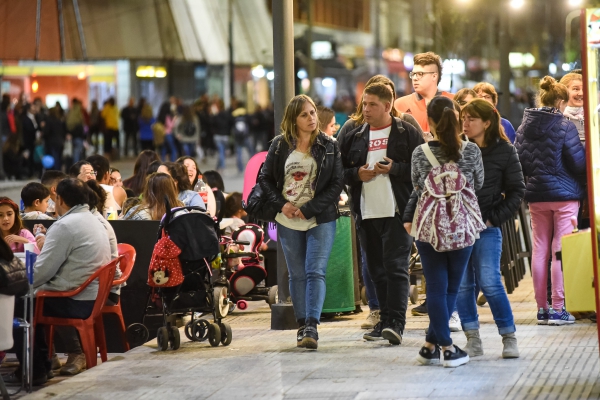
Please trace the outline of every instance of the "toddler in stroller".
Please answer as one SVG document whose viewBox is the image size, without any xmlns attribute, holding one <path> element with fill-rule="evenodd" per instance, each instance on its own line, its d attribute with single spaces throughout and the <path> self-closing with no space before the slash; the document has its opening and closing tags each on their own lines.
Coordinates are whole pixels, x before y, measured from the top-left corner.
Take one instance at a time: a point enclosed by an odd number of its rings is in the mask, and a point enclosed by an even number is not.
<svg viewBox="0 0 600 400">
<path fill-rule="evenodd" d="M 247 301 L 266 301 L 270 306 L 278 301 L 277 296 L 278 291 L 277 284 L 271 287 L 259 286 L 262 281 L 267 277 L 267 272 L 263 264 L 263 258 L 260 252 L 264 239 L 264 230 L 257 225 L 253 224 L 246 224 L 239 227 L 231 233 L 231 240 L 235 243 L 241 243 L 245 242 L 249 245 L 240 248 L 239 252 L 229 253 L 223 256 L 230 260 L 241 259 L 241 263 L 230 264 L 227 274 L 231 290 L 231 297 L 239 309 L 243 310 L 247 308 Z M 223 237 L 224 242 L 227 243 L 227 238 Z"/>
<path fill-rule="evenodd" d="M 166 212 L 159 226 L 158 239 L 154 249 L 148 273 L 148 284 L 151 288 L 148 295 L 147 304 L 142 321 L 151 314 L 158 315 L 162 314 L 164 324 L 158 330 L 157 335 L 158 349 L 164 351 L 168 349 L 177 350 L 180 345 L 179 329 L 172 324 L 170 316 L 191 313 L 191 321 L 185 325 L 185 334 L 191 341 L 202 341 L 207 339 L 212 346 L 229 345 L 232 339 L 231 327 L 222 320 L 228 313 L 230 303 L 228 285 L 221 280 L 212 281 L 211 277 L 212 273 L 209 264 L 220 253 L 218 226 L 213 218 L 200 207 L 180 207 L 171 209 L 167 201 Z M 143 343 L 148 337 L 148 331 L 145 325 L 140 323 L 129 326 L 128 331 L 129 336 Z M 212 314 L 213 322 L 200 318 L 195 318 L 195 313 Z"/>
</svg>

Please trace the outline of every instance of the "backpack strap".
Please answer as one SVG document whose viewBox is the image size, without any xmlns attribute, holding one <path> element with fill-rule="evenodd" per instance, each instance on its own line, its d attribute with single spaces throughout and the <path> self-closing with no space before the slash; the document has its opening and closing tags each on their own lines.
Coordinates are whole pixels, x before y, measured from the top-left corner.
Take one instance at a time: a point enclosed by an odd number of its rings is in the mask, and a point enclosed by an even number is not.
<svg viewBox="0 0 600 400">
<path fill-rule="evenodd" d="M 434 155 L 429 146 L 428 143 L 424 143 L 426 144 L 421 145 L 421 147 L 425 155 L 430 163 L 433 167 L 438 167 L 441 165 L 440 164 Z"/>
</svg>

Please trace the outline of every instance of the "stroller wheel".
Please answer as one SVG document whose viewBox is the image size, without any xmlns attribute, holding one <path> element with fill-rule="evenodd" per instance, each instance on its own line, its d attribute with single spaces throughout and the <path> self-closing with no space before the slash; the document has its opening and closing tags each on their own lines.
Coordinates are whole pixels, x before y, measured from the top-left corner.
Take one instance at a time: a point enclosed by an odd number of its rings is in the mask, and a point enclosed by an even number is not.
<svg viewBox="0 0 600 400">
<path fill-rule="evenodd" d="M 190 341 L 194 341 L 194 339 L 192 335 L 192 323 L 191 321 L 187 323 L 186 324 L 184 330 L 185 335 Z"/>
<path fill-rule="evenodd" d="M 146 326 L 140 323 L 134 323 L 127 327 L 126 332 L 127 341 L 132 348 L 142 345 L 148 341 L 149 332 Z"/>
<path fill-rule="evenodd" d="M 169 332 L 168 332 L 166 327 L 159 327 L 157 333 L 157 338 L 158 350 L 161 351 L 166 351 L 168 347 L 169 343 Z"/>
<path fill-rule="evenodd" d="M 203 319 L 196 319 L 191 326 L 191 340 L 200 342 L 206 340 L 208 336 L 208 332 L 209 322 Z"/>
<path fill-rule="evenodd" d="M 218 324 L 214 323 L 211 323 L 208 328 L 208 339 L 211 346 L 215 347 L 219 346 L 219 345 L 221 341 L 221 330 Z"/>
<path fill-rule="evenodd" d="M 268 293 L 268 298 L 267 303 L 268 303 L 270 307 L 274 304 L 278 303 L 278 287 L 279 286 L 275 285 L 271 287 L 270 286 Z"/>
<path fill-rule="evenodd" d="M 227 346 L 231 343 L 232 339 L 232 330 L 230 325 L 224 322 L 220 324 L 221 334 L 221 343 L 223 346 Z"/>
<path fill-rule="evenodd" d="M 227 316 L 229 309 L 229 303 L 227 287 L 223 286 L 218 286 L 213 289 L 213 301 L 215 313 L 215 318 L 218 319 L 224 318 Z"/>
<path fill-rule="evenodd" d="M 368 301 L 366 291 L 366 286 L 363 286 L 360 293 L 361 295 L 361 301 L 363 305 L 368 305 Z"/>
<path fill-rule="evenodd" d="M 180 333 L 177 327 L 172 326 L 170 329 L 169 342 L 169 346 L 171 350 L 178 350 L 180 347 Z"/>
<path fill-rule="evenodd" d="M 409 292 L 410 294 L 410 299 L 412 304 L 416 304 L 418 300 L 419 291 L 417 286 L 415 285 L 411 285 L 410 288 Z"/>
</svg>

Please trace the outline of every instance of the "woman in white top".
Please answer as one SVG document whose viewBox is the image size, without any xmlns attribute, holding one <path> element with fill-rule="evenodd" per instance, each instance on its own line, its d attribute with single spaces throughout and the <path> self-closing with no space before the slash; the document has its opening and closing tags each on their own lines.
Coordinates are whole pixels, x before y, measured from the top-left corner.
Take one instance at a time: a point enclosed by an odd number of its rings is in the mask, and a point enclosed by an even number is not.
<svg viewBox="0 0 600 400">
<path fill-rule="evenodd" d="M 325 272 L 335 236 L 338 198 L 342 190 L 343 169 L 338 143 L 319 131 L 316 105 L 308 96 L 300 95 L 293 98 L 287 106 L 281 125 L 281 134 L 273 140 L 257 181 L 268 197 L 269 206 L 274 206 L 272 215 L 277 223 L 278 235 L 281 242 L 289 272 L 290 290 L 296 318 L 300 327 L 297 334 L 297 346 L 316 349 L 318 337 L 317 329 L 325 296 Z"/>
</svg>

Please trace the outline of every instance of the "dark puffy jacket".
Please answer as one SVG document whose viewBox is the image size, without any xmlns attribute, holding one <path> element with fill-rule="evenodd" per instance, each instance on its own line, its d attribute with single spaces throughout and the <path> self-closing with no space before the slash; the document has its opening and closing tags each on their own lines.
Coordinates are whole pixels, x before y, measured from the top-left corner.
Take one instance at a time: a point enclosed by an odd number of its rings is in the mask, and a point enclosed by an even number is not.
<svg viewBox="0 0 600 400">
<path fill-rule="evenodd" d="M 304 204 L 300 209 L 305 218 L 309 219 L 316 216 L 317 225 L 337 220 L 339 214 L 338 209 L 339 197 L 343 187 L 343 168 L 338 143 L 322 133 L 319 133 L 311 149 L 311 153 L 317 165 L 316 187 L 313 199 Z M 288 145 L 283 136 L 279 135 L 273 139 L 265 161 L 258 176 L 257 181 L 267 196 L 270 203 L 274 204 L 279 212 L 287 202 L 283 194 L 285 162 L 293 150 Z"/>
<path fill-rule="evenodd" d="M 555 109 L 545 107 L 540 109 L 530 108 L 525 110 L 522 124 L 517 131 L 517 136 L 515 144 L 527 183 L 526 187 L 525 200 L 529 202 L 546 202 L 578 200 L 584 196 L 584 188 L 586 165 L 585 150 L 579 138 L 576 126 Z"/>
<path fill-rule="evenodd" d="M 476 192 L 481 213 L 484 221 L 490 221 L 493 226 L 499 227 L 508 220 L 513 218 L 521 203 L 525 192 L 525 184 L 516 149 L 513 145 L 503 140 L 499 140 L 494 144 L 480 149 L 481 151 L 485 177 L 482 188 Z"/>
</svg>

